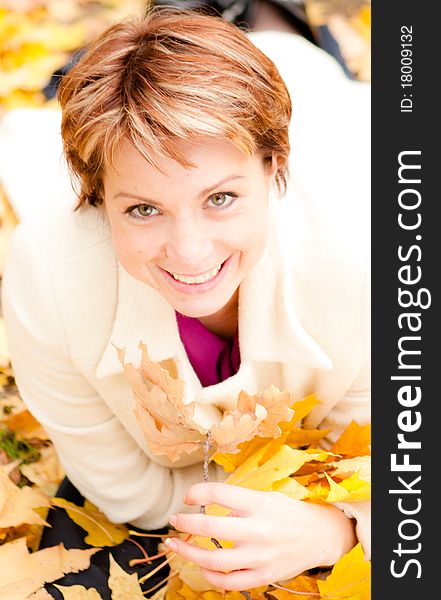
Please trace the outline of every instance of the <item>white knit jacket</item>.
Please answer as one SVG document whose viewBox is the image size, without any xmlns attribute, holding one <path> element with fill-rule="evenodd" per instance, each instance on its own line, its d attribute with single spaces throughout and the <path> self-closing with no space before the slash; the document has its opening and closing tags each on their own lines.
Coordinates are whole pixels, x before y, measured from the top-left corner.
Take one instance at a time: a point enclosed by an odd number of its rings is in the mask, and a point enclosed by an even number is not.
<svg viewBox="0 0 441 600">
<path fill-rule="evenodd" d="M 353 93 L 335 94 L 332 88 L 321 98 L 318 83 L 310 103 L 322 109 L 311 114 L 299 93 L 294 100 L 291 177 L 285 199 L 271 198 L 270 238 L 264 255 L 241 284 L 239 302 L 239 340 L 241 359 L 239 373 L 219 384 L 202 388 L 180 340 L 173 308 L 153 289 L 132 278 L 117 264 L 107 222 L 98 210 L 91 208 L 75 214 L 65 206 L 51 207 L 37 218 L 28 218 L 17 228 L 3 283 L 3 307 L 12 362 L 21 396 L 54 442 L 63 467 L 74 485 L 114 522 L 130 522 L 145 529 L 164 526 L 173 512 L 195 510 L 182 503 L 187 487 L 202 480 L 200 455 L 185 456 L 176 464 L 150 452 L 133 412 L 134 399 L 116 356 L 115 346 L 127 348 L 127 360 L 139 361 L 138 343 L 145 342 L 154 361 L 173 360 L 185 385 L 185 398 L 197 402 L 197 419 L 204 424 L 215 422 L 223 409 L 234 406 L 239 391 L 258 392 L 272 384 L 292 391 L 296 400 L 314 392 L 321 402 L 306 419 L 305 427 L 332 428 L 334 439 L 353 418 L 362 425 L 370 420 L 369 229 L 369 148 L 366 123 L 355 128 L 358 112 L 352 101 L 361 95 L 358 87 Z M 370 554 L 368 502 L 338 505 L 358 521 L 357 531 L 368 558 Z M 306 42 L 287 38 L 297 59 L 322 56 Z M 286 80 L 289 75 L 286 59 L 280 54 L 278 64 Z M 221 468 L 212 464 L 211 479 L 225 479 Z M 307 121 L 296 119 L 296 98 Z M 351 86 L 338 75 L 339 86 Z"/>
</svg>

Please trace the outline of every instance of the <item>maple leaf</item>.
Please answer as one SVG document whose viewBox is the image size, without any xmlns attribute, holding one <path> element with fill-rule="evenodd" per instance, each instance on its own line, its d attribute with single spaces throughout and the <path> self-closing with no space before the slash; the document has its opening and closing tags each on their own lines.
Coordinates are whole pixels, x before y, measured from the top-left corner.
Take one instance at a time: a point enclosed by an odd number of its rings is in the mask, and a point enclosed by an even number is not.
<svg viewBox="0 0 441 600">
<path fill-rule="evenodd" d="M 317 582 L 317 578 L 304 575 L 299 575 L 280 586 L 274 587 L 270 586 L 268 592 L 270 596 L 274 597 L 278 600 L 305 600 L 308 596 L 317 598 L 320 596 Z M 297 594 L 294 592 L 300 592 Z"/>
<path fill-rule="evenodd" d="M 236 408 L 225 411 L 220 422 L 205 428 L 198 424 L 194 418 L 196 402 L 184 403 L 184 382 L 171 376 L 169 372 L 156 362 L 150 359 L 145 345 L 141 343 L 139 347 L 142 353 L 140 367 L 136 369 L 133 364 L 124 362 L 124 350 L 117 349 L 118 356 L 135 397 L 135 413 L 150 449 L 157 454 L 167 455 L 173 463 L 184 453 L 190 454 L 202 448 L 204 442 L 210 433 L 210 443 L 221 451 L 237 452 L 239 444 L 258 435 L 277 437 L 281 435 L 281 430 L 277 423 L 281 420 L 289 420 L 294 412 L 288 407 L 292 402 L 291 392 L 282 392 L 273 386 L 259 394 L 251 395 L 243 391 L 239 395 Z"/>
<path fill-rule="evenodd" d="M 207 432 L 192 420 L 194 414 L 195 402 L 184 404 L 183 398 L 184 382 L 178 379 L 171 377 L 168 371 L 149 358 L 146 345 L 140 344 L 142 354 L 140 368 L 136 368 L 130 363 L 124 363 L 124 350 L 118 349 L 118 357 L 124 369 L 125 374 L 135 396 L 135 413 L 150 449 L 155 453 L 165 455 L 173 462 L 177 461 L 183 452 L 189 454 L 201 449 L 204 437 Z"/>
<path fill-rule="evenodd" d="M 221 452 L 239 452 L 238 444 L 247 440 L 255 436 L 260 425 L 267 416 L 267 411 L 257 401 L 256 397 L 241 392 L 238 399 L 237 408 L 226 410 L 219 425 L 215 425 L 211 426 L 212 441 Z"/>
<path fill-rule="evenodd" d="M 127 527 L 123 524 L 115 524 L 108 520 L 106 516 L 94 505 L 86 499 L 83 507 L 80 507 L 65 499 L 56 497 L 51 499 L 51 505 L 65 509 L 71 519 L 89 533 L 84 540 L 87 544 L 95 547 L 112 546 L 122 543 L 128 537 L 129 533 Z"/>
<path fill-rule="evenodd" d="M 114 559 L 112 555 L 109 555 L 110 565 L 110 573 L 108 581 L 112 594 L 112 600 L 126 600 L 130 597 L 130 600 L 146 600 L 137 578 L 136 574 L 130 574 L 124 571 Z"/>
<path fill-rule="evenodd" d="M 49 506 L 49 498 L 44 494 L 36 489 L 27 486 L 20 488 L 13 483 L 5 472 L 0 469 L 0 528 L 15 527 L 24 524 L 33 524 L 46 525 L 47 523 L 35 512 L 35 508 Z"/>
<path fill-rule="evenodd" d="M 270 411 L 267 419 L 263 420 L 258 429 L 255 437 L 238 445 L 239 453 L 225 452 L 217 452 L 211 459 L 225 468 L 226 473 L 233 471 L 245 462 L 253 453 L 267 444 L 269 439 L 276 440 L 268 449 L 268 453 L 276 452 L 282 445 L 287 444 L 292 447 L 304 446 L 318 441 L 327 435 L 328 430 L 306 430 L 295 427 L 295 424 L 302 420 L 319 401 L 313 394 L 291 404 L 293 398 L 289 392 L 281 392 L 272 385 L 267 391 L 255 395 L 257 401 L 261 402 Z M 266 428 L 267 424 L 272 422 L 273 427 Z M 275 416 L 278 408 L 279 410 L 278 417 Z M 274 410 L 270 405 L 274 403 Z M 280 415 L 280 421 L 277 420 Z"/>
<path fill-rule="evenodd" d="M 335 474 L 343 476 L 357 473 L 362 480 L 369 482 L 371 482 L 371 460 L 370 456 L 361 456 L 359 457 L 355 457 L 348 459 L 344 459 L 331 463 L 330 464 L 336 467 Z"/>
<path fill-rule="evenodd" d="M 351 422 L 342 433 L 330 450 L 337 454 L 350 457 L 369 455 L 371 454 L 371 425 L 368 424 L 361 426 L 354 421 Z"/>
<path fill-rule="evenodd" d="M 64 473 L 53 445 L 41 448 L 40 453 L 40 460 L 28 464 L 22 463 L 19 467 L 21 473 L 30 481 L 49 496 L 55 495 L 58 486 L 64 475 Z"/>
<path fill-rule="evenodd" d="M 83 586 L 79 585 L 67 586 L 62 586 L 54 584 L 54 586 L 61 592 L 63 596 L 63 600 L 102 600 L 102 597 L 95 588 L 91 588 L 87 589 Z M 53 598 L 52 596 L 48 596 L 49 598 Z"/>
<path fill-rule="evenodd" d="M 77 550 L 79 549 L 66 550 L 62 544 L 31 553 L 28 552 L 25 538 L 21 538 L 0 546 L 0 564 L 7 564 L 9 569 L 3 569 L 0 575 L 0 600 L 22 600 L 41 588 L 44 583 L 54 581 L 69 573 L 75 573 L 88 568 L 90 564 L 90 557 L 99 550 L 97 549 Z"/>
<path fill-rule="evenodd" d="M 325 581 L 317 580 L 318 587 L 323 600 L 331 599 L 336 597 L 349 600 L 370 600 L 371 562 L 364 559 L 364 553 L 359 542 L 354 548 L 340 558 Z"/>
</svg>

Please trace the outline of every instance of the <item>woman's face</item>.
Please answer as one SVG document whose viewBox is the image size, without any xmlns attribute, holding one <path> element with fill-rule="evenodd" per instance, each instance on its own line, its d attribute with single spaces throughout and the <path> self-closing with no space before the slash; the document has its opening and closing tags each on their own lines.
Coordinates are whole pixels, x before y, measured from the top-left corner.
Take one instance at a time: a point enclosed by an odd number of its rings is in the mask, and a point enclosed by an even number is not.
<svg viewBox="0 0 441 600">
<path fill-rule="evenodd" d="M 196 167 L 185 168 L 171 158 L 155 157 L 162 172 L 149 164 L 133 146 L 126 142 L 122 145 L 116 158 L 116 169 L 106 173 L 104 179 L 104 206 L 110 223 L 115 250 L 120 263 L 132 276 L 156 289 L 179 313 L 194 317 L 203 317 L 216 314 L 231 300 L 245 276 L 260 258 L 265 248 L 268 231 L 268 192 L 274 181 L 277 161 L 266 167 L 260 153 L 248 157 L 229 142 L 205 141 L 197 144 L 181 143 L 177 146 Z"/>
</svg>

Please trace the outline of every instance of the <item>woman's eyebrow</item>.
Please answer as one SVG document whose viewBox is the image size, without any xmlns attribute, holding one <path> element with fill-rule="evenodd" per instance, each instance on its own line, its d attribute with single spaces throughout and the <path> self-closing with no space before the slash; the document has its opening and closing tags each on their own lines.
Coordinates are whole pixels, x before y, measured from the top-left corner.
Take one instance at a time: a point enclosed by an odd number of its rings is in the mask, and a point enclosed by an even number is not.
<svg viewBox="0 0 441 600">
<path fill-rule="evenodd" d="M 203 190 L 198 193 L 198 197 L 202 197 L 207 195 L 214 190 L 225 184 L 238 179 L 245 179 L 245 176 L 241 175 L 230 175 L 213 185 Z M 121 191 L 114 195 L 114 199 L 123 197 L 136 199 L 147 204 L 152 204 L 156 206 L 160 206 L 159 202 L 140 195 L 134 194 L 130 192 Z"/>
</svg>

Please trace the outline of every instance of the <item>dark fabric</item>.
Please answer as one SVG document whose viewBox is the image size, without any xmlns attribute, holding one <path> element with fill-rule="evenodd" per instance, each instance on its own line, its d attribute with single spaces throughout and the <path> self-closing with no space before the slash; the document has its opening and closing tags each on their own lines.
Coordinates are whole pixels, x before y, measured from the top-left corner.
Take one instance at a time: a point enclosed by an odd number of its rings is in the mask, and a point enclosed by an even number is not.
<svg viewBox="0 0 441 600">
<path fill-rule="evenodd" d="M 216 384 L 234 375 L 238 371 L 240 364 L 240 358 L 238 334 L 237 328 L 233 340 L 225 340 L 207 329 L 197 318 L 189 317 L 176 312 L 176 317 L 180 336 L 191 364 L 203 387 Z"/>
<path fill-rule="evenodd" d="M 74 585 L 82 585 L 87 588 L 96 588 L 104 600 L 111 600 L 111 593 L 107 583 L 109 575 L 109 552 L 124 570 L 130 573 L 137 573 L 138 578 L 146 574 L 162 562 L 165 558 L 160 558 L 149 564 L 130 567 L 129 560 L 142 558 L 142 551 L 130 541 L 126 540 L 119 545 L 101 550 L 92 556 L 90 568 L 81 572 L 68 574 L 54 583 L 65 586 Z M 86 549 L 92 547 L 84 542 L 84 538 L 87 534 L 84 529 L 74 523 L 62 508 L 50 509 L 47 521 L 52 525 L 52 529 L 45 526 L 39 549 L 63 543 L 67 549 L 74 548 Z M 57 496 L 68 500 L 80 506 L 84 505 L 84 498 L 66 477 L 58 489 Z M 141 545 L 149 556 L 157 554 L 157 545 L 161 538 L 152 538 L 136 536 L 130 536 Z M 170 573 L 168 564 L 145 582 L 142 586 L 144 592 L 148 590 L 164 579 Z M 46 584 L 45 588 L 56 600 L 62 600 L 63 596 L 52 584 Z M 163 534 L 167 532 L 167 528 L 148 532 Z M 129 524 L 128 528 L 140 532 L 144 531 Z M 152 595 L 158 590 L 154 590 L 145 597 Z"/>
</svg>

